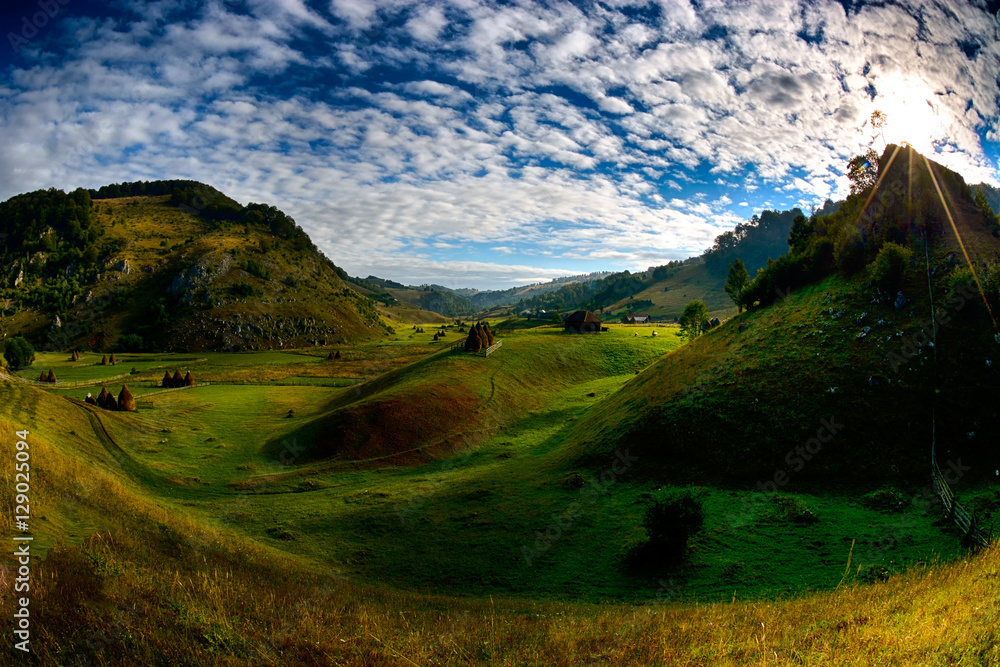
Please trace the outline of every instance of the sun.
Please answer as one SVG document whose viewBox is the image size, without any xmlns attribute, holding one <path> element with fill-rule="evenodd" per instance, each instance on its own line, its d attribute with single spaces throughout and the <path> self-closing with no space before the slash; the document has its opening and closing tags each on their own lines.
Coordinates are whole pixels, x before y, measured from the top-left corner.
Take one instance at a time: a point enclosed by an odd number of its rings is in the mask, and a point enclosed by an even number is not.
<svg viewBox="0 0 1000 667">
<path fill-rule="evenodd" d="M 886 143 L 909 144 L 919 152 L 926 154 L 935 153 L 934 144 L 947 138 L 946 126 L 941 117 L 936 100 L 936 95 L 924 81 L 900 77 L 890 80 L 880 81 L 878 87 L 879 92 L 872 103 L 872 109 L 882 111 L 886 117 L 882 129 L 870 128 L 877 138 L 884 139 Z"/>
</svg>

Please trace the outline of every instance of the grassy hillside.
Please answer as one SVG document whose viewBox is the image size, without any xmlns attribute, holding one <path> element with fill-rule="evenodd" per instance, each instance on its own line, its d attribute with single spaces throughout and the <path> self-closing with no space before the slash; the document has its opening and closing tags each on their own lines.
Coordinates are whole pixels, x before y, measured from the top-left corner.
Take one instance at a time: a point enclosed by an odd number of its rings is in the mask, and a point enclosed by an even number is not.
<svg viewBox="0 0 1000 667">
<path fill-rule="evenodd" d="M 594 462 L 616 447 L 631 446 L 660 463 L 655 479 L 736 484 L 754 483 L 784 471 L 791 479 L 789 489 L 805 484 L 925 479 L 929 470 L 932 402 L 936 402 L 940 461 L 961 459 L 973 469 L 966 474 L 979 479 L 991 477 L 1000 464 L 991 442 L 1000 435 L 1000 424 L 989 405 L 996 383 L 997 330 L 983 299 L 997 312 L 996 263 L 1000 249 L 989 220 L 973 205 L 959 177 L 934 164 L 935 190 L 922 157 L 905 149 L 889 167 L 891 148 L 883 158 L 884 189 L 860 195 L 834 216 L 813 220 L 814 241 L 758 278 L 752 289 L 763 290 L 758 306 L 667 357 L 591 413 L 578 429 L 579 456 Z M 899 282 L 892 290 L 877 285 L 875 251 L 891 238 L 912 245 L 910 259 L 900 268 Z M 835 419 L 844 426 L 816 457 L 805 460 L 792 450 L 814 437 L 823 419 Z M 931 346 L 929 280 L 936 296 L 937 346 Z M 860 267 L 850 238 L 869 238 L 873 247 L 862 246 Z M 972 264 L 967 263 L 950 220 L 954 222 Z M 928 262 L 925 258 L 918 233 L 929 239 Z M 948 206 L 938 203 L 938 187 Z M 972 268 L 984 287 L 981 295 Z"/>
<path fill-rule="evenodd" d="M 652 315 L 655 321 L 671 322 L 680 317 L 686 305 L 693 300 L 700 300 L 706 303 L 712 317 L 726 318 L 736 313 L 736 307 L 724 290 L 725 275 L 718 275 L 710 271 L 703 262 L 685 264 L 669 277 L 663 280 L 653 282 L 630 297 L 621 299 L 604 308 L 603 315 L 618 320 L 627 313 Z"/>
<path fill-rule="evenodd" d="M 740 513 L 753 495 L 703 487 L 711 523 L 693 545 L 690 567 L 642 577 L 621 570 L 621 556 L 640 535 L 637 512 L 659 485 L 642 479 L 650 461 L 641 458 L 529 563 L 523 554 L 590 482 L 588 471 L 565 468 L 565 449 L 572 426 L 663 353 L 677 355 L 677 341 L 667 328 L 656 339 L 622 326 L 608 335 L 567 337 L 551 329 L 505 334 L 505 347 L 489 358 L 436 356 L 421 334 L 397 334 L 393 347 L 351 346 L 350 370 L 312 355 L 284 353 L 130 356 L 126 363 L 142 367 L 190 365 L 213 386 L 151 395 L 136 414 L 108 413 L 59 396 L 79 389 L 50 392 L 5 382 L 0 413 L 0 439 L 11 456 L 15 430 L 30 428 L 36 557 L 32 567 L 32 652 L 27 664 L 265 664 L 573 665 L 597 661 L 606 664 L 928 664 L 943 657 L 968 665 L 997 661 L 996 553 L 936 565 L 934 557 L 959 554 L 956 537 L 931 526 L 935 512 L 887 512 L 829 494 L 784 496 L 790 504 L 806 503 L 821 520 L 812 526 L 789 522 L 786 504 L 774 502 Z M 370 376 L 376 395 L 458 379 L 463 365 L 489 374 L 511 410 L 496 434 L 466 443 L 447 458 L 417 466 L 349 470 L 326 461 L 301 462 L 293 433 L 300 421 L 318 418 L 351 387 L 291 385 L 296 377 Z M 911 570 L 881 583 L 861 583 L 880 564 Z M 42 358 L 69 379 L 93 377 L 54 356 Z M 261 446 L 275 437 L 289 443 L 285 465 Z M 6 494 L 0 526 L 11 535 L 12 495 Z M 774 602 L 759 597 L 795 591 L 796 597 Z M 11 596 L 2 597 L 2 613 L 13 613 Z"/>
<path fill-rule="evenodd" d="M 204 205 L 196 190 L 179 190 L 171 194 L 91 200 L 86 192 L 74 193 L 64 205 L 65 196 L 55 190 L 18 196 L 0 205 L 6 224 L 22 231 L 5 237 L 1 250 L 11 276 L 0 291 L 4 307 L 0 328 L 9 335 L 21 334 L 30 337 L 39 349 L 148 350 L 265 349 L 344 342 L 385 335 L 385 329 L 373 302 L 348 287 L 335 264 L 320 254 L 292 220 L 273 207 L 253 204 L 247 207 Z M 41 206 L 51 211 L 39 224 L 32 216 Z M 225 203 L 224 196 L 205 186 L 196 185 Z M 34 235 L 41 223 L 41 236 Z"/>
</svg>

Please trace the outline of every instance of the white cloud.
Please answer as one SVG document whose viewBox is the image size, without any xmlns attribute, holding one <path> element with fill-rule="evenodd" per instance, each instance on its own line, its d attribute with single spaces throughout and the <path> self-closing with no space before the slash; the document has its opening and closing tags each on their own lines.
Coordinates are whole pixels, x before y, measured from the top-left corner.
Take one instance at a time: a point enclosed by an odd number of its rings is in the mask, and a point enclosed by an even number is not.
<svg viewBox="0 0 1000 667">
<path fill-rule="evenodd" d="M 448 259 L 473 242 L 501 256 L 517 254 L 638 267 L 700 252 L 724 226 L 740 221 L 728 209 L 755 190 L 762 199 L 805 201 L 845 195 L 844 163 L 878 138 L 861 124 L 876 107 L 888 111 L 887 141 L 921 132 L 919 148 L 953 147 L 934 156 L 972 181 L 997 181 L 996 144 L 1000 131 L 1000 54 L 994 45 L 997 21 L 971 6 L 945 9 L 920 2 L 921 23 L 897 5 L 864 6 L 848 15 L 837 2 L 744 2 L 736 12 L 729 4 L 664 1 L 657 21 L 641 21 L 619 9 L 629 2 L 610 2 L 584 10 L 572 2 L 494 4 L 469 0 L 427 3 L 332 0 L 325 12 L 302 0 L 254 1 L 251 15 L 234 14 L 215 2 L 182 20 L 78 20 L 59 52 L 8 70 L 0 80 L 0 189 L 4 196 L 39 187 L 95 186 L 124 180 L 182 177 L 209 181 L 243 201 L 268 201 L 291 213 L 329 255 L 352 273 L 398 271 L 399 278 L 465 270 L 499 280 L 533 271 Z M 417 247 L 425 257 L 403 259 Z"/>
</svg>

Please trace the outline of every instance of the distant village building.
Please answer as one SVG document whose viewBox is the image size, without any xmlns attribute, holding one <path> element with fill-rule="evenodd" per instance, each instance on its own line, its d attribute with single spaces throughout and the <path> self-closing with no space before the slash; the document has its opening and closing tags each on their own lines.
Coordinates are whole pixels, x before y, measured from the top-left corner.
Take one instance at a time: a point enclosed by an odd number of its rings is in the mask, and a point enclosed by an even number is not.
<svg viewBox="0 0 1000 667">
<path fill-rule="evenodd" d="M 651 316 L 647 314 L 634 314 L 628 313 L 623 318 L 623 323 L 628 324 L 648 324 L 652 322 Z"/>
<path fill-rule="evenodd" d="M 602 329 L 602 320 L 596 315 L 589 311 L 579 310 L 566 317 L 564 321 L 564 328 L 566 332 L 583 333 L 599 333 Z"/>
</svg>

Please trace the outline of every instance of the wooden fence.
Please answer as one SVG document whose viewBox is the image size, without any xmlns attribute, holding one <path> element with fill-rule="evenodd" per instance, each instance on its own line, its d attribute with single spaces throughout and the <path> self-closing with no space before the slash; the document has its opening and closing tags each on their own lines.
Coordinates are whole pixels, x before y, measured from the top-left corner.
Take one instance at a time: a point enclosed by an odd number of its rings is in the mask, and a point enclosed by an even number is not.
<svg viewBox="0 0 1000 667">
<path fill-rule="evenodd" d="M 487 357 L 502 346 L 503 339 L 496 339 L 494 344 L 484 349 L 480 350 L 477 355 Z M 465 339 L 451 344 L 450 349 L 451 352 L 460 352 L 465 350 Z"/>
<path fill-rule="evenodd" d="M 494 344 L 483 350 L 478 353 L 485 357 L 487 357 L 492 353 L 502 346 L 503 340 L 499 339 L 494 342 Z"/>
<path fill-rule="evenodd" d="M 980 547 L 988 547 L 990 543 L 989 537 L 982 532 L 978 526 L 976 517 L 968 512 L 958 501 L 935 459 L 932 465 L 932 475 L 934 488 L 941 500 L 950 518 L 958 526 L 969 541 Z"/>
</svg>

